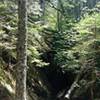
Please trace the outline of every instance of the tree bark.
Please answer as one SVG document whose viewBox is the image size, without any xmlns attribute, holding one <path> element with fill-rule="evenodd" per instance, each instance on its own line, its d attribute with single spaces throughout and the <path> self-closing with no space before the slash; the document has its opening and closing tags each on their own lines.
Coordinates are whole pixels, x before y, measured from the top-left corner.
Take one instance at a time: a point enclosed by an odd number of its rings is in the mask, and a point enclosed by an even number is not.
<svg viewBox="0 0 100 100">
<path fill-rule="evenodd" d="M 18 24 L 18 30 L 17 39 L 18 37 L 17 44 L 17 60 L 18 62 L 17 61 L 16 74 L 16 89 L 15 100 L 26 100 L 26 84 L 27 68 L 27 56 L 26 52 L 27 48 L 27 0 L 18 0 L 18 21 L 19 19 Z"/>
</svg>

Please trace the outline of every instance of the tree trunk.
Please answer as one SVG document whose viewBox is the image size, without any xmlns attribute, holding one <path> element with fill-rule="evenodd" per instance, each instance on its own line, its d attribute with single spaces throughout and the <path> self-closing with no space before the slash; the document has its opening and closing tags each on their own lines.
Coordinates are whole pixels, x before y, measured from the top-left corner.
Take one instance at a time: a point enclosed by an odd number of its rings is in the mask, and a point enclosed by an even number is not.
<svg viewBox="0 0 100 100">
<path fill-rule="evenodd" d="M 60 13 L 57 9 L 57 30 L 60 32 L 62 32 L 62 25 L 61 20 L 62 22 L 62 16 L 61 11 Z M 57 8 L 60 9 L 61 9 L 61 1 L 59 0 L 57 2 Z"/>
<path fill-rule="evenodd" d="M 39 0 L 40 4 L 40 5 L 42 16 L 44 16 L 45 10 L 45 0 Z"/>
<path fill-rule="evenodd" d="M 39 0 L 40 7 L 41 11 L 41 17 L 40 18 L 41 24 L 45 24 L 45 17 L 44 19 L 45 13 L 45 0 Z"/>
<path fill-rule="evenodd" d="M 27 48 L 27 7 L 26 3 L 27 5 L 27 0 L 18 0 L 18 19 L 19 17 L 18 26 L 18 30 L 17 39 L 18 37 L 17 44 L 17 59 L 18 63 L 17 61 L 16 74 L 16 89 L 15 100 L 26 100 L 26 83 L 27 67 L 27 56 L 26 52 Z"/>
</svg>

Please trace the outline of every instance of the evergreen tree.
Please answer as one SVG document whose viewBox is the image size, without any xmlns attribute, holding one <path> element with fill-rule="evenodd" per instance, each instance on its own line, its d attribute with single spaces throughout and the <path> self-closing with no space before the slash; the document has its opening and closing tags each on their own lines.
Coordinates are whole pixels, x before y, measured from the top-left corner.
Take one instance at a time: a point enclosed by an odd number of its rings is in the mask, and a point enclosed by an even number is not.
<svg viewBox="0 0 100 100">
<path fill-rule="evenodd" d="M 18 26 L 18 32 L 17 36 L 18 38 L 17 42 L 18 40 L 17 45 L 17 57 L 18 63 L 17 61 L 16 80 L 16 93 L 15 100 L 27 100 L 26 91 L 26 78 L 27 74 L 26 76 L 27 72 L 27 56 L 26 52 L 27 48 L 27 0 L 18 0 L 18 19 L 19 17 Z"/>
</svg>

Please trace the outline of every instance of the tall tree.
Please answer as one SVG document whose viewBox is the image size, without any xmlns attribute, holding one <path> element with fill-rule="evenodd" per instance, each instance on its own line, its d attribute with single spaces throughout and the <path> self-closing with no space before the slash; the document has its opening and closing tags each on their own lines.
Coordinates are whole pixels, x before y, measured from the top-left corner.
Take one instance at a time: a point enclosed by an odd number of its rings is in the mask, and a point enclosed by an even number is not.
<svg viewBox="0 0 100 100">
<path fill-rule="evenodd" d="M 26 52 L 27 48 L 27 0 L 18 0 L 18 20 L 19 18 L 18 25 L 18 31 L 17 38 L 18 38 L 17 42 L 18 40 L 17 45 L 17 58 L 18 62 L 16 70 L 16 93 L 15 100 L 26 100 L 26 84 L 27 68 L 27 56 Z"/>
<path fill-rule="evenodd" d="M 62 24 L 61 26 L 62 22 L 61 24 L 62 19 L 62 15 L 60 11 L 57 10 L 57 29 L 60 33 L 62 30 Z M 63 4 L 62 4 L 61 0 L 58 0 L 57 3 L 57 9 L 61 9 Z M 62 12 L 63 14 L 63 9 L 61 10 Z"/>
<path fill-rule="evenodd" d="M 45 5 L 46 1 L 44 0 L 39 0 L 40 7 L 41 11 L 40 9 L 41 13 L 41 19 L 40 19 L 43 25 L 45 22 L 45 17 L 44 19 L 45 13 Z"/>
<path fill-rule="evenodd" d="M 40 4 L 40 5 L 42 16 L 44 16 L 45 10 L 45 0 L 39 0 Z"/>
</svg>

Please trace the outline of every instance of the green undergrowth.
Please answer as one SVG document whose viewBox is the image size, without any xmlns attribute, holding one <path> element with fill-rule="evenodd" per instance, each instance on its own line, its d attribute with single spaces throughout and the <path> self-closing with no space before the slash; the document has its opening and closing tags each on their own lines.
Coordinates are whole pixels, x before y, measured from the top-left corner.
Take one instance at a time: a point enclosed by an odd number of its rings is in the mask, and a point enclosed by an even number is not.
<svg viewBox="0 0 100 100">
<path fill-rule="evenodd" d="M 5 99 L 9 100 L 13 100 L 15 89 L 15 81 L 9 71 L 4 70 L 4 66 L 6 66 L 6 65 L 3 61 L 1 57 L 0 60 L 0 100 L 4 100 Z"/>
</svg>

